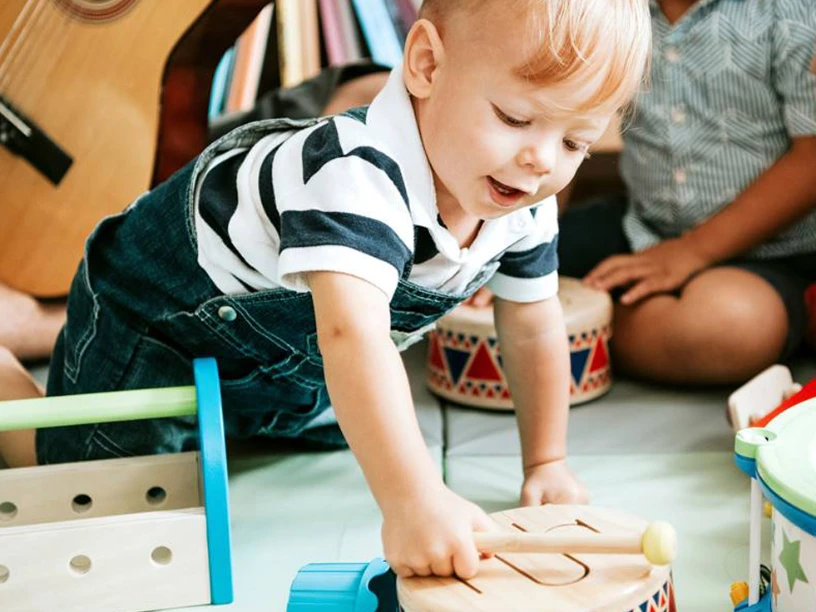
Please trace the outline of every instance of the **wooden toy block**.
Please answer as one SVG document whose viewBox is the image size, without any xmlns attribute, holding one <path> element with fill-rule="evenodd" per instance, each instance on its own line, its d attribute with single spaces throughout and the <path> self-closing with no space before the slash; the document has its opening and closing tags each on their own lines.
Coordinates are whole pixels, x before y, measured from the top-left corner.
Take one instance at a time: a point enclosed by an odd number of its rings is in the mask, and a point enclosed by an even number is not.
<svg viewBox="0 0 816 612">
<path fill-rule="evenodd" d="M 4 612 L 132 612 L 232 602 L 232 589 L 226 457 L 217 368 L 213 359 L 194 360 L 196 386 L 17 401 L 0 403 L 0 430 L 198 414 L 200 452 L 94 461 L 0 471 L 0 609 Z"/>
</svg>

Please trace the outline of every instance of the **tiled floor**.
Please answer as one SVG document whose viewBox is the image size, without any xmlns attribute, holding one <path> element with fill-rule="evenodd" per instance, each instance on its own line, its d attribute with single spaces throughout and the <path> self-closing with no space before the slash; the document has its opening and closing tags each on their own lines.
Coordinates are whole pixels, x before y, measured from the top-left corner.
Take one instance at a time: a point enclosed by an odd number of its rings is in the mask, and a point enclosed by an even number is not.
<svg viewBox="0 0 816 612">
<path fill-rule="evenodd" d="M 675 525 L 680 538 L 680 554 L 673 567 L 679 610 L 686 612 L 724 612 L 730 609 L 728 591 L 730 582 L 746 576 L 747 552 L 748 482 L 732 462 L 733 436 L 723 416 L 727 390 L 679 392 L 619 380 L 606 397 L 572 410 L 569 440 L 572 466 L 590 489 L 594 504 L 618 508 L 650 520 L 667 519 Z M 297 569 L 308 562 L 365 561 L 380 554 L 378 512 L 351 453 L 280 454 L 273 450 L 234 455 L 231 460 L 231 491 L 236 602 L 228 610 L 253 612 L 285 610 L 288 587 Z M 515 507 L 521 479 L 518 444 L 513 415 L 439 406 L 423 386 L 424 348 L 418 345 L 405 356 L 425 438 L 452 488 L 491 511 Z M 816 363 L 798 363 L 794 377 L 801 382 L 816 376 Z"/>
</svg>

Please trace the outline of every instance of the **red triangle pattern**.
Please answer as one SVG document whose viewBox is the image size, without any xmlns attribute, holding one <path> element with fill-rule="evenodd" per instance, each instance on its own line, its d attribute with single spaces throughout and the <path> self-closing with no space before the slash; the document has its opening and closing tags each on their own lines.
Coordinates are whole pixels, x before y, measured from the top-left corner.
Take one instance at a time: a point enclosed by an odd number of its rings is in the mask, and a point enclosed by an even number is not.
<svg viewBox="0 0 816 612">
<path fill-rule="evenodd" d="M 480 343 L 465 373 L 465 377 L 472 380 L 479 380 L 501 382 L 504 377 L 494 362 L 484 342 Z"/>
<path fill-rule="evenodd" d="M 443 357 L 438 335 L 435 332 L 432 336 L 429 348 L 429 364 L 438 371 L 442 372 L 446 371 L 445 363 Z"/>
<path fill-rule="evenodd" d="M 590 373 L 605 369 L 609 367 L 609 359 L 605 338 L 599 338 L 595 345 L 595 349 L 589 368 Z"/>
<path fill-rule="evenodd" d="M 654 602 L 654 595 L 650 596 L 646 610 L 646 612 L 677 612 L 674 601 L 672 581 L 671 577 L 661 588 L 659 592 L 658 603 Z M 628 612 L 642 612 L 644 603 Z"/>
</svg>

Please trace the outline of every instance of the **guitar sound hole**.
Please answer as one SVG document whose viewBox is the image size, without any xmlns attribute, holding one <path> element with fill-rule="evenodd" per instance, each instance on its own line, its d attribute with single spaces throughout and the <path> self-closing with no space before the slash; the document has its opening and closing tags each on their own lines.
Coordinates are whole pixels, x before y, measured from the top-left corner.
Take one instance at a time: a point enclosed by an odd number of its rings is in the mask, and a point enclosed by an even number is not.
<svg viewBox="0 0 816 612">
<path fill-rule="evenodd" d="M 120 17 L 132 8 L 139 0 L 53 0 L 58 6 L 72 17 L 84 21 L 99 22 L 103 21 L 107 22 Z"/>
</svg>

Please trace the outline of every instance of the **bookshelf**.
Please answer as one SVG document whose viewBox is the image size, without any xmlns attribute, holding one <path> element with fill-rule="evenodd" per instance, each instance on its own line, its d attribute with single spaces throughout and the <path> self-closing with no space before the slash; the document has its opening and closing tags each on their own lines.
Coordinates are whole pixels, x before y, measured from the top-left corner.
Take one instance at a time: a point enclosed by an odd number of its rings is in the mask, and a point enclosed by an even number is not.
<svg viewBox="0 0 816 612">
<path fill-rule="evenodd" d="M 407 33 L 416 18 L 421 0 L 276 0 L 264 9 L 221 59 L 213 80 L 208 113 L 211 123 L 224 115 L 251 109 L 260 93 L 279 86 L 292 87 L 318 74 L 324 66 L 347 64 L 367 58 L 390 68 L 401 61 L 403 44 Z"/>
</svg>

